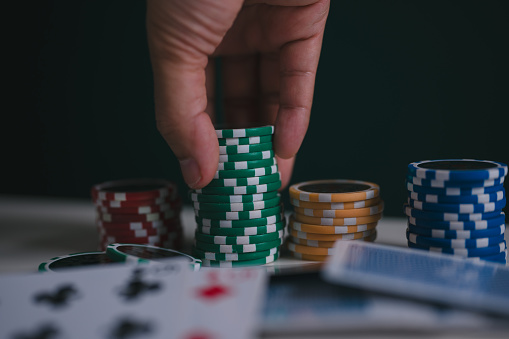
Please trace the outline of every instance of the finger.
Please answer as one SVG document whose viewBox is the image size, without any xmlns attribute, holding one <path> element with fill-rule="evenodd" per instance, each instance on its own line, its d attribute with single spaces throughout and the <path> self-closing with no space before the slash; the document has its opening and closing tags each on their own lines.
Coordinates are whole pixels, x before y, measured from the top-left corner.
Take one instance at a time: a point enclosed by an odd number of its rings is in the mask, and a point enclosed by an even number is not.
<svg viewBox="0 0 509 339">
<path fill-rule="evenodd" d="M 259 65 L 260 100 L 260 114 L 263 120 L 271 124 L 275 123 L 277 114 L 279 107 L 279 53 L 273 52 L 275 53 L 266 53 L 261 55 Z"/>
<path fill-rule="evenodd" d="M 319 59 L 323 35 L 323 31 L 307 39 L 294 41 L 287 44 L 281 48 L 280 61 L 280 104 L 276 122 L 274 140 L 276 153 L 283 158 L 291 158 L 296 154 L 301 145 L 306 133 L 308 127 L 312 103 L 316 73 Z"/>
<path fill-rule="evenodd" d="M 217 168 L 219 154 L 217 137 L 210 117 L 207 112 L 212 113 L 212 106 L 207 103 L 207 88 L 212 89 L 211 82 L 206 83 L 206 67 L 208 73 L 213 68 L 207 67 L 208 57 L 220 42 L 240 9 L 241 2 L 237 0 L 218 2 L 204 0 L 199 2 L 161 1 L 147 1 L 147 33 L 154 78 L 154 88 L 156 117 L 158 129 L 179 160 L 185 182 L 192 188 L 204 187 L 212 179 Z"/>
<path fill-rule="evenodd" d="M 276 118 L 279 107 L 279 57 L 278 53 L 267 53 L 260 56 L 260 108 L 262 117 L 265 121 L 269 121 L 272 125 L 276 119 Z M 295 157 L 284 159 L 276 155 L 278 163 L 278 168 L 281 175 L 281 179 L 282 183 L 280 191 L 284 190 L 288 185 L 291 179 L 295 160 Z"/>
<path fill-rule="evenodd" d="M 237 128 L 249 127 L 255 125 L 258 120 L 258 77 L 257 73 L 258 69 L 258 59 L 256 55 L 250 55 L 246 56 L 235 56 L 223 57 L 222 70 L 223 80 L 222 78 L 223 99 L 225 122 L 230 126 Z"/>
<path fill-rule="evenodd" d="M 279 107 L 279 57 L 278 53 L 269 53 L 261 55 L 260 60 L 260 113 L 265 121 L 268 121 L 274 125 Z M 286 188 L 290 181 L 293 170 L 294 162 L 294 158 L 286 159 L 276 156 L 279 170 L 281 174 L 282 185 L 280 191 Z"/>
<path fill-rule="evenodd" d="M 210 117 L 212 122 L 215 123 L 215 106 L 216 102 L 215 97 L 215 79 L 216 79 L 214 59 L 209 57 L 205 72 L 206 77 L 205 82 L 206 87 L 207 105 L 205 111 Z"/>
<path fill-rule="evenodd" d="M 288 185 L 290 182 L 292 175 L 294 166 L 295 158 L 295 157 L 290 158 L 288 159 L 284 159 L 277 156 L 276 155 L 277 160 L 278 168 L 281 175 L 281 180 L 282 184 L 280 189 L 279 190 L 279 191 L 283 191 Z"/>
<path fill-rule="evenodd" d="M 217 168 L 219 153 L 217 137 L 210 117 L 205 111 L 207 103 L 205 84 L 205 69 L 186 69 L 179 64 L 177 68 L 170 64 L 162 62 L 156 58 L 152 60 L 154 67 L 154 88 L 156 117 L 158 129 L 179 160 L 184 180 L 190 188 L 199 188 L 211 181 Z"/>
<path fill-rule="evenodd" d="M 316 0 L 245 0 L 244 5 L 247 6 L 258 4 L 264 4 L 282 6 L 308 6 L 318 1 Z"/>
</svg>

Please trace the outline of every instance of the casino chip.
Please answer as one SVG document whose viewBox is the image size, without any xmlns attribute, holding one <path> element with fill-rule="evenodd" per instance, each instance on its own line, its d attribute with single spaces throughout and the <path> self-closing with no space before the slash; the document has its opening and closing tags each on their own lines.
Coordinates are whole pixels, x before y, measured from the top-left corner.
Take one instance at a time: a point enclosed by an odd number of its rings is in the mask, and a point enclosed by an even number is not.
<svg viewBox="0 0 509 339">
<path fill-rule="evenodd" d="M 165 248 L 147 245 L 123 243 L 115 243 L 107 245 L 106 252 L 108 257 L 117 262 L 122 262 L 140 264 L 140 263 L 149 264 L 157 264 L 161 259 L 178 258 L 183 258 L 187 259 L 192 270 L 197 271 L 201 265 L 201 260 L 195 258 L 187 254 L 177 251 Z"/>
<path fill-rule="evenodd" d="M 219 165 L 213 180 L 204 188 L 190 191 L 189 196 L 193 203 L 196 223 L 195 240 L 191 253 L 202 260 L 202 266 L 221 267 L 231 267 L 267 264 L 278 259 L 279 250 L 284 238 L 285 218 L 280 196 L 277 191 L 281 186 L 281 177 L 273 149 L 272 138 L 274 131 L 273 125 L 242 129 L 226 129 L 216 130 L 220 147 Z"/>
<path fill-rule="evenodd" d="M 192 270 L 197 271 L 201 265 L 201 260 L 195 258 L 187 254 L 165 248 L 153 246 L 136 244 L 122 243 L 113 243 L 108 245 L 105 252 L 84 252 L 51 258 L 49 261 L 41 263 L 37 269 L 41 272 L 58 272 L 67 268 L 96 265 L 104 265 L 124 263 L 129 264 L 145 264 L 154 265 L 158 264 L 160 260 L 165 259 L 178 257 L 187 259 Z"/>
<path fill-rule="evenodd" d="M 333 245 L 339 240 L 353 240 L 376 241 L 376 227 L 378 222 L 382 217 L 384 203 L 380 196 L 380 189 L 378 185 L 373 183 L 353 180 L 322 180 L 298 183 L 293 185 L 289 188 L 290 202 L 294 208 L 288 224 L 289 236 L 285 244 L 291 256 L 301 260 L 324 261 L 330 255 Z"/>
<path fill-rule="evenodd" d="M 176 185 L 172 182 L 162 179 L 142 179 L 133 179 L 110 181 L 95 185 L 91 188 L 91 194 L 97 213 L 96 223 L 98 228 L 99 240 L 99 250 L 104 251 L 110 243 L 126 243 L 152 245 L 178 250 L 182 247 L 182 229 L 180 217 L 181 207 L 181 202 Z"/>
<path fill-rule="evenodd" d="M 466 159 L 447 159 L 443 160 L 430 160 L 415 162 L 408 165 L 406 186 L 408 190 L 408 200 L 404 207 L 404 212 L 408 217 L 408 228 L 406 234 L 409 248 L 434 251 L 465 257 L 473 260 L 484 260 L 506 264 L 505 215 L 502 211 L 506 204 L 505 190 L 503 184 L 508 171 L 507 165 L 495 161 Z"/>
<path fill-rule="evenodd" d="M 279 252 L 268 256 L 264 258 L 250 260 L 234 261 L 217 261 L 213 260 L 203 259 L 202 265 L 208 267 L 218 267 L 225 268 L 240 267 L 249 266 L 262 265 L 266 264 L 271 263 L 277 260 L 279 256 Z"/>
<path fill-rule="evenodd" d="M 116 262 L 104 253 L 106 252 L 82 252 L 51 258 L 49 261 L 41 263 L 37 269 L 41 272 L 57 272 L 63 270 L 67 268 L 71 268 L 83 266 L 98 265 L 106 265 L 111 264 Z"/>
<path fill-rule="evenodd" d="M 429 228 L 416 226 L 408 223 L 408 228 L 411 233 L 415 234 L 434 238 L 455 239 L 473 239 L 491 237 L 500 235 L 504 235 L 506 228 L 504 224 L 503 224 L 498 227 L 489 228 L 480 230 L 446 230 Z"/>
</svg>

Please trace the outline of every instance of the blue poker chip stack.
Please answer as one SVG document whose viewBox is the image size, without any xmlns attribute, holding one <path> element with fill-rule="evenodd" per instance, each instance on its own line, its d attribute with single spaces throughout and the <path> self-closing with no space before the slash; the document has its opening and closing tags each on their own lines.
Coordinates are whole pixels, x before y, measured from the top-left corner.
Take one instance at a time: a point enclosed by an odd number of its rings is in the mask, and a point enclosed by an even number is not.
<svg viewBox="0 0 509 339">
<path fill-rule="evenodd" d="M 458 159 L 445 159 L 414 162 L 408 165 L 406 185 L 408 192 L 408 201 L 403 210 L 408 217 L 408 226 L 406 234 L 409 247 L 419 249 L 451 254 L 477 260 L 483 260 L 506 264 L 507 250 L 505 237 L 505 215 L 502 210 L 506 204 L 506 197 L 503 183 L 508 171 L 507 164 L 486 160 Z"/>
</svg>

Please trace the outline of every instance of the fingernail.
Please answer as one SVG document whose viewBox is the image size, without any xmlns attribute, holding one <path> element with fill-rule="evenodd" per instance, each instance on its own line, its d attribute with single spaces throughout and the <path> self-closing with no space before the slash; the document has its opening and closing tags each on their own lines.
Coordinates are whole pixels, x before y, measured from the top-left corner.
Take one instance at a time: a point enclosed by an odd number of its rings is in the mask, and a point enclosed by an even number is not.
<svg viewBox="0 0 509 339">
<path fill-rule="evenodd" d="M 200 181 L 201 177 L 201 175 L 199 167 L 196 161 L 192 158 L 188 158 L 188 159 L 181 160 L 180 163 L 182 173 L 184 180 L 186 183 L 190 188 L 194 188 L 196 184 Z"/>
</svg>

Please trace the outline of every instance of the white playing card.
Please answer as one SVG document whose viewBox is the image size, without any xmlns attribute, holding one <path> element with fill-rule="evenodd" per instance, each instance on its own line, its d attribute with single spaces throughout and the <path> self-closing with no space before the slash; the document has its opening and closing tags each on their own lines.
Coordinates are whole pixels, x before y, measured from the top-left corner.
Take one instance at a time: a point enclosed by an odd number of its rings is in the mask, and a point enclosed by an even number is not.
<svg viewBox="0 0 509 339">
<path fill-rule="evenodd" d="M 168 338 L 177 332 L 182 320 L 175 311 L 182 303 L 183 294 L 178 292 L 185 285 L 191 272 L 187 261 L 171 260 L 156 266 L 142 265 L 138 266 L 118 265 L 114 264 L 106 266 L 69 269 L 58 273 L 32 274 L 0 277 L 0 338 L 13 338 L 21 336 L 33 336 L 50 333 L 56 338 L 119 338 L 140 336 L 144 338 Z"/>
<path fill-rule="evenodd" d="M 198 272 L 194 272 L 191 282 L 185 292 L 187 305 L 185 327 L 177 338 L 183 339 L 194 338 L 220 338 L 225 339 L 230 338 L 235 339 L 252 338 L 256 335 L 255 328 L 259 323 L 261 311 L 268 280 L 265 270 L 257 268 L 245 268 L 223 269 L 203 268 Z"/>
</svg>

